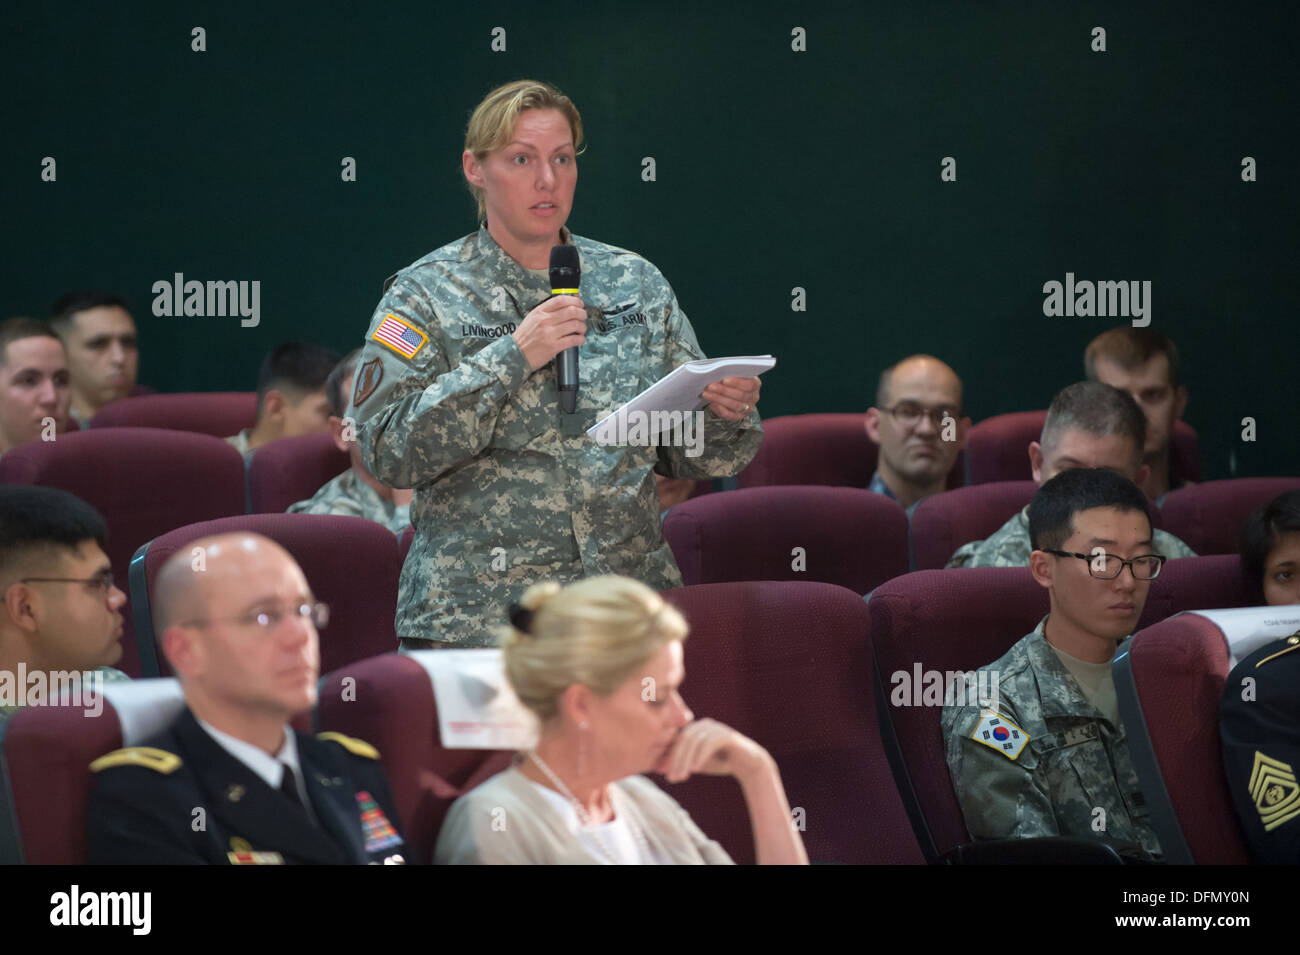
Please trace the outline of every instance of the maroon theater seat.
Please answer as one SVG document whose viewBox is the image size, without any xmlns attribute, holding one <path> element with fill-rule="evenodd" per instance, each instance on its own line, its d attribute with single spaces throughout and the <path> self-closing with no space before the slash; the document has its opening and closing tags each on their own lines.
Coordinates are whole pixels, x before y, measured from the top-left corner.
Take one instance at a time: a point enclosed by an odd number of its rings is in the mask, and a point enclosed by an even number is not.
<svg viewBox="0 0 1300 955">
<path fill-rule="evenodd" d="M 969 542 L 986 539 L 1029 503 L 1038 488 L 1032 480 L 997 482 L 954 489 L 923 499 L 912 514 L 910 530 L 914 570 L 942 569 L 958 548 Z"/>
<path fill-rule="evenodd" d="M 0 726 L 0 864 L 82 865 L 86 855 L 86 813 L 92 777 L 88 767 L 96 758 L 123 747 L 135 746 L 166 728 L 178 716 L 184 704 L 179 684 L 174 679 L 149 679 L 103 685 L 104 697 L 94 711 L 68 704 L 22 708 Z M 303 712 L 291 722 L 299 732 L 311 732 L 311 712 Z"/>
<path fill-rule="evenodd" d="M 937 861 L 969 839 L 948 771 L 940 728 L 941 706 L 894 706 L 889 703 L 894 673 L 906 674 L 911 681 L 917 671 L 973 671 L 1000 658 L 1018 640 L 1033 630 L 1049 608 L 1049 596 L 1025 568 L 978 568 L 918 571 L 885 583 L 873 593 L 868 605 L 877 684 L 877 701 L 882 710 L 880 728 L 902 797 L 927 860 Z M 1250 602 L 1233 558 L 1218 556 L 1169 561 L 1151 587 L 1138 628 L 1148 627 L 1183 610 L 1243 606 Z"/>
<path fill-rule="evenodd" d="M 455 799 L 510 765 L 511 754 L 505 751 L 445 749 L 439 735 L 437 706 L 430 675 L 420 659 L 440 651 L 422 651 L 411 654 L 388 653 L 342 666 L 323 680 L 317 719 L 320 731 L 337 731 L 365 740 L 378 748 L 409 846 L 420 863 L 430 862 L 442 822 Z"/>
<path fill-rule="evenodd" d="M 64 705 L 23 708 L 0 727 L 0 783 L 0 802 L 9 802 L 0 809 L 0 862 L 69 865 L 85 863 L 85 816 L 91 781 L 90 763 L 100 756 L 124 746 L 132 746 L 162 730 L 178 715 L 183 705 L 179 684 L 173 680 L 156 679 L 105 685 L 101 712 L 95 716 L 81 706 Z"/>
<path fill-rule="evenodd" d="M 259 533 L 277 542 L 291 554 L 302 569 L 315 597 L 330 606 L 330 622 L 320 633 L 321 670 L 322 674 L 352 662 L 397 648 L 394 626 L 400 561 L 396 536 L 384 526 L 360 517 L 290 514 L 262 514 L 237 516 L 187 525 L 162 535 L 142 546 L 131 565 L 131 594 L 137 610 L 142 652 L 155 653 L 162 672 L 170 672 L 156 639 L 150 614 L 155 580 L 165 560 L 203 536 L 242 531 Z"/>
<path fill-rule="evenodd" d="M 907 570 L 907 517 L 896 501 L 863 489 L 842 487 L 778 486 L 737 490 L 691 499 L 669 510 L 662 529 L 680 568 L 685 585 L 753 580 L 809 580 L 837 584 L 862 594 Z M 797 563 L 796 548 L 802 548 L 803 564 Z"/>
<path fill-rule="evenodd" d="M 1177 864 L 1247 864 L 1249 857 L 1226 783 L 1222 763 L 1218 716 L 1223 685 L 1230 669 L 1228 647 L 1220 628 L 1206 618 L 1193 614 L 1180 614 L 1136 633 L 1128 648 L 1112 662 L 1120 708 L 1133 758 L 1166 862 Z"/>
<path fill-rule="evenodd" d="M 864 413 L 825 413 L 776 417 L 763 421 L 763 442 L 753 460 L 736 478 L 737 488 L 779 485 L 822 485 L 866 488 L 877 465 L 878 447 L 867 436 Z M 948 488 L 965 485 L 965 451 L 958 456 L 948 476 Z"/>
<path fill-rule="evenodd" d="M 216 392 L 207 393 L 147 394 L 123 398 L 106 405 L 89 423 L 89 428 L 122 427 L 147 427 L 196 432 L 225 438 L 254 425 L 256 418 L 256 392 Z"/>
<path fill-rule="evenodd" d="M 1039 440 L 1047 413 L 1045 409 L 996 415 L 978 423 L 970 429 L 967 451 L 969 462 L 969 485 L 1031 479 L 1032 474 L 1028 453 L 1029 443 Z M 1180 419 L 1175 425 L 1171 451 L 1171 478 L 1176 486 L 1186 481 L 1199 481 L 1201 473 L 1198 436 L 1192 427 Z"/>
<path fill-rule="evenodd" d="M 329 434 L 309 434 L 270 442 L 256 449 L 249 458 L 247 470 L 249 505 L 249 513 L 283 513 L 293 504 L 311 497 L 325 484 L 350 467 L 349 455 L 336 447 Z"/>
<path fill-rule="evenodd" d="M 871 863 L 919 863 L 923 861 L 890 775 L 875 724 L 871 685 L 871 654 L 866 632 L 867 609 L 858 594 L 827 584 L 811 582 L 751 582 L 702 585 L 666 591 L 663 596 L 682 611 L 692 629 L 684 645 L 686 674 L 682 693 L 697 717 L 715 718 L 760 743 L 777 762 L 792 809 L 804 825 L 803 838 L 812 862 Z M 737 863 L 754 862 L 753 838 L 741 792 L 733 778 L 697 776 L 680 785 L 657 780 L 689 813 L 705 834 L 720 842 Z"/>
<path fill-rule="evenodd" d="M 1213 481 L 1172 491 L 1164 500 L 1162 511 L 1165 529 L 1185 542 L 1199 554 L 1235 554 L 1239 552 L 1242 529 L 1248 514 L 1257 507 L 1268 503 L 1281 493 L 1300 488 L 1300 478 L 1247 478 Z"/>
<path fill-rule="evenodd" d="M 40 485 L 60 488 L 83 498 L 103 515 L 109 530 L 106 551 L 112 563 L 117 585 L 128 594 L 128 567 L 135 551 L 149 540 L 182 525 L 244 512 L 243 460 L 231 446 L 212 436 L 160 429 L 123 427 L 72 432 L 53 442 L 30 442 L 0 457 L 0 483 Z M 117 667 L 133 677 L 159 675 L 155 665 L 136 644 L 132 601 L 124 606 L 123 656 Z"/>
<path fill-rule="evenodd" d="M 399 552 L 402 564 L 404 564 L 414 538 L 415 532 L 414 526 L 410 524 L 402 533 L 399 538 Z"/>
</svg>

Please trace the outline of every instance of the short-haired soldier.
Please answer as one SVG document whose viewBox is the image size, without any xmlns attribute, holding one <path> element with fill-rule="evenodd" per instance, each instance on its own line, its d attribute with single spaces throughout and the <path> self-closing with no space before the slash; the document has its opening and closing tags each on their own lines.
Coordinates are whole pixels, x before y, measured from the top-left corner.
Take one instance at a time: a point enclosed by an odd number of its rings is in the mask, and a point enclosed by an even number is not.
<svg viewBox="0 0 1300 955">
<path fill-rule="evenodd" d="M 945 706 L 941 717 L 947 761 L 970 835 L 976 840 L 1053 836 L 1100 838 L 1125 855 L 1146 861 L 1161 855 L 1129 753 L 1109 665 L 1117 649 L 1136 627 L 1151 584 L 1166 559 L 1155 547 L 1144 493 L 1128 479 L 1106 469 L 1068 469 L 1043 484 L 1030 504 L 1031 574 L 1050 593 L 1050 614 L 998 660 L 980 670 L 990 677 L 974 685 L 991 686 L 996 673 L 997 696 L 970 704 Z"/>
</svg>

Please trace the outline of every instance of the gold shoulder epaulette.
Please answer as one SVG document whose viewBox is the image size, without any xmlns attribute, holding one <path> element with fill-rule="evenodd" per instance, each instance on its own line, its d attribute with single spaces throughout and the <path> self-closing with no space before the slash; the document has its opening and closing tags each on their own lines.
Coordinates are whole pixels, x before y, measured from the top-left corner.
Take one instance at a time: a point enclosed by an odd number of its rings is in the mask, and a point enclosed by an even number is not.
<svg viewBox="0 0 1300 955">
<path fill-rule="evenodd" d="M 153 770 L 162 774 L 170 774 L 182 765 L 182 759 L 174 754 L 154 747 L 127 747 L 110 753 L 98 758 L 90 764 L 90 771 L 96 773 L 106 769 L 122 766 L 139 766 Z"/>
<path fill-rule="evenodd" d="M 365 741 L 335 732 L 323 732 L 316 735 L 319 740 L 336 742 L 355 755 L 375 760 L 379 759 L 380 755 L 377 749 Z"/>
<path fill-rule="evenodd" d="M 1300 635 L 1293 635 L 1286 638 L 1287 646 L 1283 649 L 1264 658 L 1258 661 L 1255 666 L 1257 668 L 1270 661 L 1290 652 L 1300 649 Z"/>
</svg>

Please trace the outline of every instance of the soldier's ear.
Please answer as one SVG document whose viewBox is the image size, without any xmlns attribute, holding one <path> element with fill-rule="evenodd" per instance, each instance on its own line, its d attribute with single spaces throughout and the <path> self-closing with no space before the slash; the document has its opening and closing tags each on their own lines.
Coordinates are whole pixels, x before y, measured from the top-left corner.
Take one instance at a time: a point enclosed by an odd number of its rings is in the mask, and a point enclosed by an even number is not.
<svg viewBox="0 0 1300 955">
<path fill-rule="evenodd" d="M 329 415 L 329 424 L 330 434 L 334 444 L 338 450 L 345 453 L 349 453 L 349 443 L 343 439 L 344 423 L 343 418 L 333 415 Z"/>
<path fill-rule="evenodd" d="M 266 392 L 263 401 L 263 417 L 274 417 L 282 414 L 287 404 L 287 400 L 283 392 L 278 389 L 271 389 Z"/>
<path fill-rule="evenodd" d="M 1055 565 L 1053 556 L 1040 550 L 1035 550 L 1031 553 L 1029 565 L 1033 578 L 1040 586 L 1050 589 L 1053 582 L 1053 573 Z"/>
<path fill-rule="evenodd" d="M 1028 454 L 1031 466 L 1032 479 L 1041 487 L 1042 481 L 1043 467 L 1045 459 L 1045 455 L 1039 442 L 1033 440 L 1028 447 Z"/>
<path fill-rule="evenodd" d="M 462 155 L 462 169 L 466 179 L 471 184 L 483 189 L 484 183 L 481 169 L 481 165 L 470 150 L 465 150 Z"/>
<path fill-rule="evenodd" d="M 194 628 L 173 625 L 166 628 L 161 635 L 161 648 L 174 673 L 180 676 L 188 676 L 194 672 L 201 654 L 196 645 L 197 632 Z"/>
</svg>

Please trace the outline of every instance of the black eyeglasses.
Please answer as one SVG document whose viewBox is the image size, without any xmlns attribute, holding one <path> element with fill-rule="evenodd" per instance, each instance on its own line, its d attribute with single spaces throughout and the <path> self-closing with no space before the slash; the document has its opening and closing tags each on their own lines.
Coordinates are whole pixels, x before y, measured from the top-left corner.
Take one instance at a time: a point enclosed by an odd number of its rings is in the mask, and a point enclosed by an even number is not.
<svg viewBox="0 0 1300 955">
<path fill-rule="evenodd" d="M 318 628 L 324 628 L 328 624 L 330 617 L 328 605 L 322 602 L 300 604 L 289 609 L 281 608 L 254 611 L 238 617 L 197 619 L 184 622 L 178 626 L 197 627 L 206 626 L 213 623 L 232 623 L 266 632 L 272 631 L 288 616 L 295 616 L 300 619 L 309 619 Z"/>
<path fill-rule="evenodd" d="M 944 407 L 928 409 L 921 405 L 913 402 L 901 402 L 890 408 L 882 409 L 891 415 L 894 420 L 901 428 L 912 428 L 918 425 L 923 417 L 928 417 L 936 428 L 942 428 L 945 417 L 955 421 L 960 417 L 960 410 Z"/>
<path fill-rule="evenodd" d="M 111 570 L 106 570 L 87 578 L 61 578 L 35 577 L 19 579 L 18 583 L 47 582 L 59 582 L 80 583 L 86 585 L 91 591 L 106 596 L 108 592 L 114 585 L 114 578 Z"/>
<path fill-rule="evenodd" d="M 1074 557 L 1087 562 L 1090 575 L 1099 579 L 1115 579 L 1122 573 L 1124 566 L 1128 565 L 1135 580 L 1151 580 L 1157 578 L 1167 557 L 1155 554 L 1143 555 L 1127 560 L 1112 554 L 1100 553 L 1091 555 L 1044 548 L 1043 552 L 1062 557 Z"/>
</svg>

